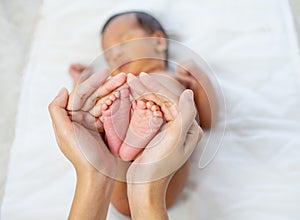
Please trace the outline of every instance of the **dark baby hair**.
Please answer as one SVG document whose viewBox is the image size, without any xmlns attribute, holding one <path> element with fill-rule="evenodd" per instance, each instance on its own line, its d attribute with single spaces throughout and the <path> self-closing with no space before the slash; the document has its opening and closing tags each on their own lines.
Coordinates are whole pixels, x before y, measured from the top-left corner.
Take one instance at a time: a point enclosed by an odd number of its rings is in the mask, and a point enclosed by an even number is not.
<svg viewBox="0 0 300 220">
<path fill-rule="evenodd" d="M 101 30 L 101 34 L 103 34 L 105 30 L 111 21 L 117 17 L 122 16 L 120 15 L 132 14 L 136 17 L 137 21 L 141 28 L 147 32 L 147 33 L 152 34 L 156 31 L 158 31 L 162 32 L 166 39 L 168 36 L 166 32 L 160 23 L 156 18 L 149 14 L 145 12 L 141 11 L 126 11 L 124 12 L 118 13 L 113 15 L 106 21 Z M 166 49 L 166 63 L 167 65 L 168 55 L 168 49 Z"/>
</svg>

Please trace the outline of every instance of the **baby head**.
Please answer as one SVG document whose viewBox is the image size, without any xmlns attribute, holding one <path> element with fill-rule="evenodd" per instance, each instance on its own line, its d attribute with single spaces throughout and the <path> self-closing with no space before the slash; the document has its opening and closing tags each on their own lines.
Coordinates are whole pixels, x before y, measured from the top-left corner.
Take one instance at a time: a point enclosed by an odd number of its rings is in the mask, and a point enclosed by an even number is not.
<svg viewBox="0 0 300 220">
<path fill-rule="evenodd" d="M 164 29 L 157 19 L 147 13 L 139 11 L 128 11 L 126 12 L 118 13 L 109 18 L 101 30 L 102 42 L 101 42 L 103 51 L 105 51 L 105 57 L 113 75 L 117 74 L 121 72 L 130 73 L 137 75 L 141 72 L 147 72 L 147 73 L 159 71 L 164 71 L 166 68 L 168 53 L 167 35 Z"/>
</svg>

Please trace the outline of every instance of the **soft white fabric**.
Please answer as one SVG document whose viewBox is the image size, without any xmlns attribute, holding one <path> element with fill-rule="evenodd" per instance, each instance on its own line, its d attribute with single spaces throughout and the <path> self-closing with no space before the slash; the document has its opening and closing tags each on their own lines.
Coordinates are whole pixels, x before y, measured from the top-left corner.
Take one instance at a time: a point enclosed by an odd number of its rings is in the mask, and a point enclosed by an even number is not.
<svg viewBox="0 0 300 220">
<path fill-rule="evenodd" d="M 21 0 L 10 1 L 6 0 L 0 0 L 0 51 L 0 84 L 1 82 L 0 91 L 0 203 L 1 205 L 3 195 L 9 156 L 9 152 L 14 138 L 15 121 L 20 89 L 22 71 L 27 62 L 27 56 L 29 52 L 32 35 L 37 19 L 40 6 L 41 0 L 29 0 L 25 2 Z"/>
<path fill-rule="evenodd" d="M 171 33 L 195 51 L 206 58 L 215 72 L 225 96 L 226 110 L 222 115 L 220 125 L 226 123 L 226 130 L 220 149 L 211 163 L 202 170 L 201 149 L 196 149 L 192 157 L 192 168 L 189 182 L 176 205 L 169 210 L 170 219 L 226 219 L 230 220 L 249 219 L 269 219 L 276 220 L 299 219 L 300 187 L 300 141 L 299 134 L 300 130 L 299 67 L 299 52 L 288 2 L 284 0 L 239 0 L 209 1 L 159 0 L 143 2 L 137 0 L 123 1 L 95 1 L 48 0 L 44 2 L 42 16 L 38 25 L 32 50 L 26 70 L 18 109 L 17 128 L 12 150 L 1 218 L 5 220 L 32 219 L 66 219 L 71 203 L 75 185 L 75 175 L 71 165 L 64 157 L 57 147 L 46 107 L 62 86 L 66 85 L 71 89 L 71 80 L 67 73 L 69 64 L 78 61 L 86 63 L 93 59 L 99 52 L 99 28 L 106 18 L 114 12 L 129 9 L 146 9 L 158 17 Z M 126 219 L 111 207 L 108 219 Z M 207 147 L 215 149 L 216 145 Z"/>
</svg>

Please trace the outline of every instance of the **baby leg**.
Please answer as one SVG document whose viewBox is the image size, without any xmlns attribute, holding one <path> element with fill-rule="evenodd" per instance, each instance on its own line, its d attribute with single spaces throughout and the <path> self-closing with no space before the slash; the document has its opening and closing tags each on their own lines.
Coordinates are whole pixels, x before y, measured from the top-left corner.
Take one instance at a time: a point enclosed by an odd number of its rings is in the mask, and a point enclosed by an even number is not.
<svg viewBox="0 0 300 220">
<path fill-rule="evenodd" d="M 130 161 L 134 159 L 137 155 L 139 153 L 143 150 L 150 141 L 156 134 L 160 128 L 163 122 L 162 113 L 159 106 L 150 101 L 146 102 L 138 99 L 137 103 L 133 102 L 133 107 L 134 111 L 129 125 L 125 139 L 120 148 L 119 154 L 121 158 L 125 161 Z"/>
<path fill-rule="evenodd" d="M 103 123 L 103 126 L 105 130 L 107 141 L 111 151 L 118 156 L 120 147 L 124 139 L 129 125 L 130 115 L 131 106 L 129 94 L 129 88 L 122 88 L 121 90 L 116 92 L 109 97 L 102 106 L 102 115 L 101 119 Z"/>
</svg>

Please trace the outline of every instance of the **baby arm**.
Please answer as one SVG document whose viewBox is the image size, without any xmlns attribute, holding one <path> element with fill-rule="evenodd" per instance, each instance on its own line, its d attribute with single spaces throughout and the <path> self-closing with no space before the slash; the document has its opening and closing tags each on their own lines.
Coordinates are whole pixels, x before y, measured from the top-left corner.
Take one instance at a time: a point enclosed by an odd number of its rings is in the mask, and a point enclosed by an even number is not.
<svg viewBox="0 0 300 220">
<path fill-rule="evenodd" d="M 175 77 L 178 81 L 182 83 L 186 88 L 191 89 L 194 93 L 194 98 L 199 117 L 201 127 L 205 129 L 211 128 L 215 122 L 218 110 L 218 105 L 216 96 L 211 83 L 209 79 L 205 73 L 192 61 L 188 60 L 179 65 L 177 69 L 179 75 Z"/>
</svg>

